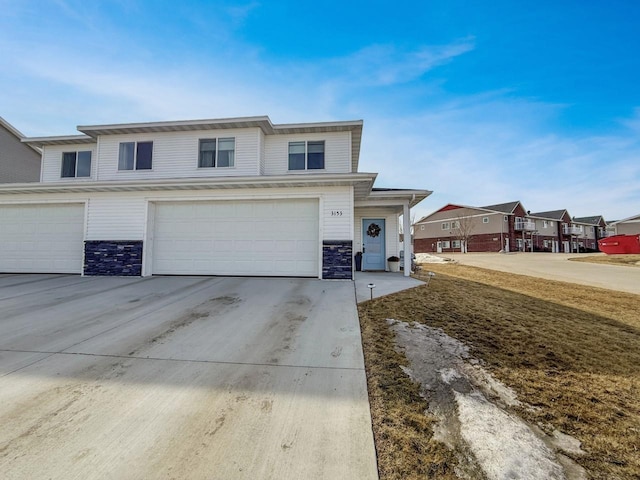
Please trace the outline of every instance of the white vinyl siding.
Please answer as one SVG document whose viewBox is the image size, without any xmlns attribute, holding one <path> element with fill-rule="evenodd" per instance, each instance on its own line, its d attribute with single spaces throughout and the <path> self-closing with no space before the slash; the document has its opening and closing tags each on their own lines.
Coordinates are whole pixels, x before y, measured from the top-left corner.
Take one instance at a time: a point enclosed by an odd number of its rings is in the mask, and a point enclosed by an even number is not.
<svg viewBox="0 0 640 480">
<path fill-rule="evenodd" d="M 265 175 L 304 174 L 311 174 L 320 172 L 320 170 L 302 170 L 290 171 L 288 167 L 289 163 L 289 142 L 316 141 L 325 141 L 324 151 L 325 159 L 323 173 L 351 173 L 351 137 L 350 132 L 326 132 L 326 133 L 275 135 L 265 136 L 264 161 L 265 166 L 264 171 Z"/>
<path fill-rule="evenodd" d="M 0 205 L 0 251 L 0 272 L 31 273 L 81 273 L 83 257 L 84 205 L 80 204 L 57 204 Z"/>
<path fill-rule="evenodd" d="M 153 255 L 153 273 L 166 274 L 318 276 L 319 237 L 318 232 L 318 201 L 314 199 L 298 199 L 294 200 L 256 200 L 177 202 L 158 202 L 155 207 Z"/>
<path fill-rule="evenodd" d="M 65 145 L 45 146 L 43 149 L 42 174 L 42 182 L 69 182 L 86 181 L 94 179 L 96 168 L 96 144 L 74 144 L 72 145 Z M 80 152 L 91 151 L 91 177 L 61 177 L 63 152 Z"/>
<path fill-rule="evenodd" d="M 130 194 L 118 195 L 101 193 L 94 196 L 88 201 L 87 235 L 87 240 L 142 240 L 144 235 L 146 202 L 143 196 L 139 194 Z"/>
<path fill-rule="evenodd" d="M 147 178 L 163 179 L 170 178 L 235 176 L 245 176 L 256 175 L 259 169 L 259 158 L 258 154 L 260 131 L 257 127 L 246 129 L 214 130 L 117 135 L 105 135 L 100 137 L 100 150 L 97 162 L 98 168 L 98 180 L 129 180 Z M 235 151 L 234 166 L 225 168 L 198 168 L 199 140 L 207 138 L 235 138 Z M 153 141 L 153 170 L 118 171 L 119 146 L 120 142 L 137 142 L 140 141 Z"/>
</svg>

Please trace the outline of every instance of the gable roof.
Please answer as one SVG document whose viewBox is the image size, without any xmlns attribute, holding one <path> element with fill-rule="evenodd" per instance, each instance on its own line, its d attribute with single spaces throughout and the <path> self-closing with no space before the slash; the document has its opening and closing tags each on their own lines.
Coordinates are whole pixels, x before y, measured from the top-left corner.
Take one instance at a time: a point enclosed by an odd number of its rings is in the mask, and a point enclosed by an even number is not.
<svg viewBox="0 0 640 480">
<path fill-rule="evenodd" d="M 414 225 L 427 221 L 428 218 L 438 213 L 442 212 L 455 210 L 460 209 L 464 209 L 475 210 L 479 212 L 488 212 L 492 214 L 499 213 L 512 213 L 520 202 L 516 201 L 517 202 L 511 202 L 507 204 L 503 204 L 486 207 L 477 207 L 465 205 L 449 203 L 429 214 L 423 217 L 414 223 Z M 507 209 L 510 204 L 513 204 L 513 207 L 510 211 L 500 210 L 494 207 L 500 207 L 505 206 L 502 208 Z"/>
<path fill-rule="evenodd" d="M 599 215 L 598 216 L 580 217 L 573 217 L 573 221 L 579 223 L 581 223 L 591 225 L 599 225 L 601 221 L 605 223 L 603 216 Z"/>
<path fill-rule="evenodd" d="M 609 225 L 612 225 L 620 223 L 631 222 L 635 223 L 636 221 L 640 221 L 640 214 L 636 214 L 638 215 L 633 215 L 624 219 L 610 222 Z"/>
<path fill-rule="evenodd" d="M 534 213 L 529 214 L 529 216 L 549 219 L 556 220 L 562 220 L 563 216 L 568 213 L 566 209 L 559 210 L 550 211 Z"/>
<path fill-rule="evenodd" d="M 498 212 L 510 214 L 514 212 L 520 201 L 515 201 L 506 203 L 480 207 L 487 210 L 498 211 Z"/>
</svg>

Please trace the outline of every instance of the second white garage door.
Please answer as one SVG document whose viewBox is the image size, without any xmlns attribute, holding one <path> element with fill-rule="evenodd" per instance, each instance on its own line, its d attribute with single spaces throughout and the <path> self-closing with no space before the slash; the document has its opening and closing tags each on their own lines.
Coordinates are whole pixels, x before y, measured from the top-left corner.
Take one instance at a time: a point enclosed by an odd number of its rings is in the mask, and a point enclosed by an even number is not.
<svg viewBox="0 0 640 480">
<path fill-rule="evenodd" d="M 314 199 L 285 200 L 189 202 L 156 203 L 155 211 L 152 270 L 154 274 L 208 275 L 291 276 L 318 277 L 319 227 L 318 201 Z"/>
</svg>

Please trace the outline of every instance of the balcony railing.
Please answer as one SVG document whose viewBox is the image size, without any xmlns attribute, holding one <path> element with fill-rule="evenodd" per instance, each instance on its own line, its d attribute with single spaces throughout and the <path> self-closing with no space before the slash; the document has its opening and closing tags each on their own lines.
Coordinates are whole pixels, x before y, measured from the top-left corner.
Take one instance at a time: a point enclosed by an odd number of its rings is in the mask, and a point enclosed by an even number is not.
<svg viewBox="0 0 640 480">
<path fill-rule="evenodd" d="M 584 230 L 580 227 L 576 226 L 570 226 L 564 225 L 563 228 L 563 234 L 568 235 L 582 235 Z"/>
<path fill-rule="evenodd" d="M 515 225 L 515 230 L 520 231 L 535 231 L 536 229 L 535 221 L 531 220 L 516 220 Z"/>
</svg>

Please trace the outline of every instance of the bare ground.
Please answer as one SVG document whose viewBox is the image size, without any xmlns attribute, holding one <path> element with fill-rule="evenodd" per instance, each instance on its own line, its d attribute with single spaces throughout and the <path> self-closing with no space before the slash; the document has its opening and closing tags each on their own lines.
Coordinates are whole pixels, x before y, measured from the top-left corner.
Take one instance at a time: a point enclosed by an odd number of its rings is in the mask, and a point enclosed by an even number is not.
<svg viewBox="0 0 640 480">
<path fill-rule="evenodd" d="M 627 479 L 640 477 L 640 317 L 640 296 L 566 284 L 451 264 L 427 267 L 436 273 L 430 284 L 359 305 L 375 436 L 381 479 L 422 478 L 563 478 Z M 506 432 L 525 443 L 499 439 Z M 533 466 L 547 470 L 526 470 Z M 528 456 L 518 454 L 526 449 Z"/>
<path fill-rule="evenodd" d="M 640 254 L 627 254 L 613 255 L 599 254 L 597 255 L 593 255 L 569 258 L 570 261 L 585 262 L 589 263 L 602 264 L 618 265 L 636 267 L 640 267 Z"/>
</svg>

